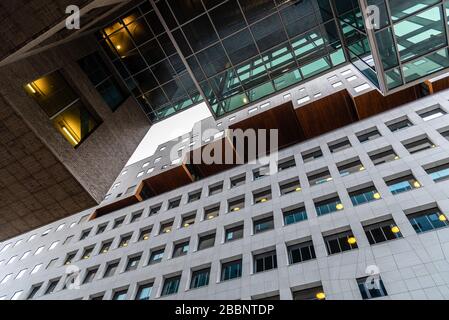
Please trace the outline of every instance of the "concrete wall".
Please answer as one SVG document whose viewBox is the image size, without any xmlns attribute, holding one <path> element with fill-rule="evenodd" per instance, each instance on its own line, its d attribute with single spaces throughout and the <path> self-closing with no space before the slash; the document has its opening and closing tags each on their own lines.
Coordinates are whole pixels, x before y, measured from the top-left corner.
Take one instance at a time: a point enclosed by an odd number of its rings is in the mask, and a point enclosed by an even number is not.
<svg viewBox="0 0 449 320">
<path fill-rule="evenodd" d="M 81 202 L 72 210 L 66 209 L 66 214 L 71 214 L 91 206 L 96 202 L 100 202 L 108 189 L 150 127 L 150 123 L 133 98 L 128 98 L 114 113 L 110 110 L 77 63 L 78 59 L 98 49 L 95 38 L 87 37 L 74 42 L 8 65 L 0 69 L 0 94 L 2 98 L 0 102 L 8 129 L 13 135 L 23 140 L 39 140 L 34 143 L 25 141 L 21 155 L 17 153 L 16 157 L 19 161 L 29 153 L 33 153 L 35 149 L 39 149 L 37 143 L 42 144 L 41 149 L 46 149 L 60 166 L 67 172 L 67 176 L 71 176 L 74 186 L 78 184 L 84 192 L 89 201 Z M 83 142 L 75 149 L 56 131 L 48 117 L 36 102 L 26 94 L 23 88 L 25 84 L 55 70 L 61 70 L 71 86 L 75 88 L 80 94 L 87 106 L 96 112 L 102 121 L 101 125 Z M 0 233 L 0 239 L 19 233 L 13 230 L 25 231 L 24 227 L 17 225 L 11 232 Z M 20 168 L 9 167 L 4 165 L 13 175 L 19 175 Z M 22 179 L 22 184 L 26 188 L 28 183 L 27 179 Z M 26 216 L 32 212 L 23 212 L 22 217 L 26 221 Z M 37 192 L 39 187 L 28 191 L 32 193 Z M 2 180 L 5 186 L 9 184 L 8 180 Z M 41 186 L 40 188 L 49 191 L 47 187 Z M 42 195 L 41 202 L 46 200 Z M 53 221 L 46 219 L 44 223 Z M 24 220 L 23 224 L 28 225 Z"/>
</svg>

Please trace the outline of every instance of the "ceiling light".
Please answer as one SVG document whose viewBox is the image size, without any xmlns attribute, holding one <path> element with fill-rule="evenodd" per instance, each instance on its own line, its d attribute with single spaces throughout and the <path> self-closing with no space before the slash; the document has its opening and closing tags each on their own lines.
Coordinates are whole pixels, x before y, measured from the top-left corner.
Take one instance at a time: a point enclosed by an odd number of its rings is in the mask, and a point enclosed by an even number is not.
<svg viewBox="0 0 449 320">
<path fill-rule="evenodd" d="M 266 202 L 267 202 L 267 198 L 262 198 L 260 201 L 261 203 Z"/>
<path fill-rule="evenodd" d="M 321 292 L 320 292 L 316 294 L 316 298 L 319 300 L 324 300 L 326 296 L 325 293 Z"/>
<path fill-rule="evenodd" d="M 243 103 L 247 104 L 249 101 L 247 97 L 244 97 L 243 99 Z"/>
<path fill-rule="evenodd" d="M 213 215 L 209 215 L 208 218 L 209 219 L 213 219 L 215 217 Z"/>
<path fill-rule="evenodd" d="M 439 220 L 443 222 L 447 221 L 447 219 L 445 215 L 444 214 L 440 214 L 439 216 Z"/>
<path fill-rule="evenodd" d="M 189 223 L 185 223 L 184 226 L 184 227 L 188 227 L 190 224 Z"/>
<path fill-rule="evenodd" d="M 397 226 L 393 226 L 391 229 L 391 231 L 395 234 L 399 233 L 400 232 L 400 228 Z"/>
<path fill-rule="evenodd" d="M 359 171 L 364 171 L 365 169 L 364 165 L 363 167 L 362 165 L 359 169 Z"/>
<path fill-rule="evenodd" d="M 74 144 L 75 145 L 79 144 L 78 143 L 78 142 L 65 126 L 62 126 L 62 129 L 63 131 L 69 138 Z"/>
<path fill-rule="evenodd" d="M 373 194 L 374 199 L 376 199 L 377 200 L 381 198 L 381 197 L 380 193 L 377 192 Z"/>
<path fill-rule="evenodd" d="M 339 203 L 336 205 L 336 209 L 338 210 L 340 210 L 344 209 L 344 208 L 343 204 Z"/>
<path fill-rule="evenodd" d="M 297 192 L 301 191 L 303 189 L 300 187 L 298 187 L 294 190 Z"/>
<path fill-rule="evenodd" d="M 121 49 L 121 45 L 116 45 L 116 49 L 119 50 Z"/>
<path fill-rule="evenodd" d="M 348 238 L 347 242 L 351 245 L 357 244 L 356 243 L 357 241 L 355 237 L 353 236 L 352 236 Z"/>
<path fill-rule="evenodd" d="M 238 211 L 241 209 L 239 207 L 235 207 L 235 209 L 234 207 L 232 211 Z"/>
<path fill-rule="evenodd" d="M 414 181 L 413 186 L 416 188 L 420 188 L 421 186 L 421 185 L 418 181 Z"/>
</svg>

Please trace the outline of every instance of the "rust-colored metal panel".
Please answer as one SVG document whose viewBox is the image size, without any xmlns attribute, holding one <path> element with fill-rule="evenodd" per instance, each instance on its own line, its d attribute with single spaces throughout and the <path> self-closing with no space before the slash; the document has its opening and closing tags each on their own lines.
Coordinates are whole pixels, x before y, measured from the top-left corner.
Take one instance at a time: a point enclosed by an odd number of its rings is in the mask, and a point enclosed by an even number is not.
<svg viewBox="0 0 449 320">
<path fill-rule="evenodd" d="M 333 130 L 344 126 L 358 120 L 357 115 L 355 111 L 354 104 L 347 90 L 341 90 L 333 94 L 322 98 L 300 107 L 295 110 L 299 122 L 304 132 L 307 139 L 312 138 Z"/>
</svg>

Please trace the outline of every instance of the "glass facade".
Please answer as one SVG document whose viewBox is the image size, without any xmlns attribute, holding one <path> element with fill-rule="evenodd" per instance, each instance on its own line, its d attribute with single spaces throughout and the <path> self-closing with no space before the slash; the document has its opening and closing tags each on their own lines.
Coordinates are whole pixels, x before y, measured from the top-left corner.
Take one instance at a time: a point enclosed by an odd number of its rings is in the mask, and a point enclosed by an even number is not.
<svg viewBox="0 0 449 320">
<path fill-rule="evenodd" d="M 349 61 L 385 94 L 395 89 L 449 67 L 447 25 L 449 6 L 444 0 L 374 0 L 360 1 L 314 0 L 292 1 L 270 0 L 158 0 L 153 2 L 145 1 L 120 17 L 98 32 L 99 42 L 151 121 L 161 120 L 205 100 L 215 116 L 220 117 L 286 88 L 304 81 Z M 379 9 L 380 17 L 379 23 L 372 28 L 366 22 L 364 12 L 369 13 L 373 5 Z"/>
<path fill-rule="evenodd" d="M 99 41 L 130 89 L 152 121 L 160 120 L 202 101 L 202 93 L 217 118 L 255 101 L 328 70 L 346 61 L 329 0 L 306 0 L 299 2 L 264 0 L 197 0 L 193 1 L 161 0 L 155 2 L 156 12 L 149 2 L 145 2 L 115 21 L 99 33 Z M 171 34 L 169 35 L 158 17 L 159 12 Z"/>
<path fill-rule="evenodd" d="M 413 0 L 409 1 L 397 0 L 367 0 L 365 4 L 356 0 L 346 1 L 334 1 L 345 42 L 345 47 L 352 63 L 377 86 L 386 94 L 391 90 L 442 70 L 449 66 L 447 27 L 447 16 L 448 2 L 440 0 Z M 379 21 L 373 20 L 374 24 L 372 29 L 366 22 L 361 10 L 366 10 L 367 13 L 374 13 L 371 6 L 377 6 L 380 16 Z"/>
</svg>

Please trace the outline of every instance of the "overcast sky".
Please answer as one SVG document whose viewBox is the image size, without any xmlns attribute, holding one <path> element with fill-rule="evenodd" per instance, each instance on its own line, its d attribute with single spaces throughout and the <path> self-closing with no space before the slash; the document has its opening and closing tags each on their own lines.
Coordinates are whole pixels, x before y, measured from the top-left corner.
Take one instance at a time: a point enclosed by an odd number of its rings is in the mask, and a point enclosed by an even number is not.
<svg viewBox="0 0 449 320">
<path fill-rule="evenodd" d="M 211 114 L 205 103 L 201 103 L 201 104 L 186 110 L 167 119 L 157 123 L 151 127 L 129 160 L 127 166 L 150 156 L 153 155 L 156 150 L 157 146 L 178 137 L 191 131 L 195 123 L 201 120 L 211 116 Z"/>
</svg>

